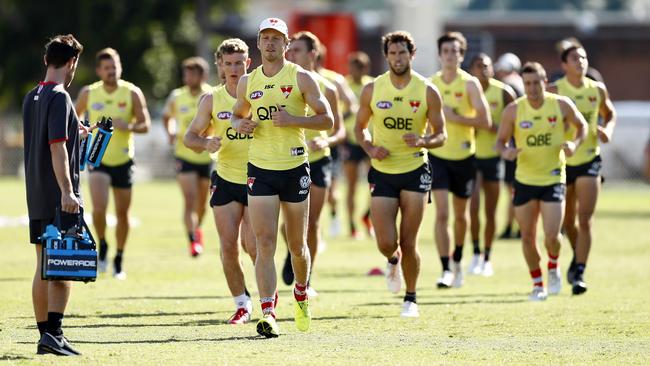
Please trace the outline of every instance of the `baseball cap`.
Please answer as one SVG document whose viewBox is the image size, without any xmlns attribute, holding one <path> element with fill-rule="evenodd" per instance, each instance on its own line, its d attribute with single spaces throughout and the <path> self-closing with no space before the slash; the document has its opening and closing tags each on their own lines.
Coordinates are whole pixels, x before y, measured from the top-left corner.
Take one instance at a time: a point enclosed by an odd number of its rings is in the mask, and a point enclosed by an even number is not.
<svg viewBox="0 0 650 366">
<path fill-rule="evenodd" d="M 273 29 L 283 34 L 287 38 L 289 38 L 287 24 L 282 20 L 278 18 L 267 18 L 262 21 L 259 27 L 258 33 L 266 29 Z"/>
<path fill-rule="evenodd" d="M 494 65 L 495 71 L 518 72 L 521 67 L 521 62 L 519 58 L 515 54 L 511 53 L 502 54 Z"/>
</svg>

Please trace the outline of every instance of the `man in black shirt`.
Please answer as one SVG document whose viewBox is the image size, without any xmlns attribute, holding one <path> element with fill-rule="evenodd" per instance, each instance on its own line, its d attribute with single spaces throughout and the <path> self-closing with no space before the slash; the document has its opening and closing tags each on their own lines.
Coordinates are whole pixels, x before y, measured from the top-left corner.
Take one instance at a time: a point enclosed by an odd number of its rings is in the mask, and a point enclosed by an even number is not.
<svg viewBox="0 0 650 366">
<path fill-rule="evenodd" d="M 74 225 L 81 205 L 79 182 L 79 140 L 80 129 L 85 130 L 78 120 L 70 97 L 65 89 L 71 82 L 74 76 L 79 56 L 83 47 L 71 34 L 55 36 L 45 45 L 44 61 L 47 68 L 45 79 L 26 95 L 23 104 L 26 194 L 29 218 L 30 242 L 35 244 L 37 263 L 32 289 L 32 295 L 36 321 L 41 336 L 37 350 L 38 354 L 52 353 L 59 355 L 78 355 L 65 338 L 61 329 L 63 315 L 70 293 L 70 283 L 66 281 L 46 281 L 41 278 L 41 257 L 42 245 L 39 238 L 47 225 L 54 222 L 57 207 L 61 208 L 61 229 L 66 229 Z"/>
</svg>

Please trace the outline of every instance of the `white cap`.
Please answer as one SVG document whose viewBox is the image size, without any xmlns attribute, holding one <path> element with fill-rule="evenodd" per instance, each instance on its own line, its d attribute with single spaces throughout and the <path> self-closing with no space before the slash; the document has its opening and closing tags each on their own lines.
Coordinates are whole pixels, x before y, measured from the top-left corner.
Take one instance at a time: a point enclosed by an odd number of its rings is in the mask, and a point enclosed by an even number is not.
<svg viewBox="0 0 650 366">
<path fill-rule="evenodd" d="M 515 54 L 511 53 L 502 54 L 494 65 L 495 71 L 518 72 L 521 67 L 521 62 L 519 58 Z"/>
<path fill-rule="evenodd" d="M 283 34 L 287 38 L 289 38 L 288 29 L 287 24 L 282 20 L 278 18 L 267 18 L 261 22 L 258 32 L 260 32 L 266 29 L 273 29 Z"/>
</svg>

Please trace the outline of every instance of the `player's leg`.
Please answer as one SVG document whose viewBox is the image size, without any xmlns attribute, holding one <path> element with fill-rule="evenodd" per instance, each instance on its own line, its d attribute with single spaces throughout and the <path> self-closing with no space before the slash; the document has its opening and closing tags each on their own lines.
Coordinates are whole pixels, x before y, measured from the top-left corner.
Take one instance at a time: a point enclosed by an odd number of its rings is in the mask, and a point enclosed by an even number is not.
<svg viewBox="0 0 650 366">
<path fill-rule="evenodd" d="M 253 231 L 251 223 L 249 210 L 247 205 L 244 210 L 244 214 L 242 222 L 240 228 L 240 240 L 245 251 L 250 257 L 253 264 L 254 265 L 256 261 L 257 252 L 256 247 L 256 242 L 255 235 Z"/>
<path fill-rule="evenodd" d="M 377 196 L 371 197 L 371 204 L 370 208 L 374 226 L 376 227 L 375 236 L 378 248 L 380 252 L 387 260 L 386 280 L 389 291 L 397 294 L 400 290 L 402 282 L 400 267 L 399 263 L 400 259 L 400 254 L 398 250 L 398 241 L 396 223 L 396 219 L 399 206 L 399 199 L 395 197 Z"/>
<path fill-rule="evenodd" d="M 113 193 L 117 220 L 116 229 L 117 252 L 114 261 L 114 276 L 118 279 L 126 279 L 126 273 L 123 269 L 122 263 L 123 261 L 123 255 L 130 227 L 129 211 L 132 198 L 132 188 L 123 188 L 113 187 Z"/>
<path fill-rule="evenodd" d="M 111 178 L 109 174 L 103 171 L 91 170 L 89 177 L 89 187 L 92 205 L 92 211 L 93 225 L 96 231 L 99 248 L 98 259 L 98 268 L 99 272 L 105 272 L 107 268 L 107 258 L 108 246 L 106 240 L 106 217 L 109 198 L 109 189 L 111 182 Z"/>
<path fill-rule="evenodd" d="M 493 272 L 491 261 L 491 257 L 492 247 L 496 232 L 496 212 L 501 186 L 499 180 L 491 181 L 485 180 L 482 185 L 484 194 L 484 206 L 486 220 L 485 225 L 484 238 L 485 246 L 483 254 L 483 264 L 481 272 L 484 276 L 491 276 Z"/>
<path fill-rule="evenodd" d="M 418 235 L 423 216 L 426 199 L 426 193 L 417 192 L 402 190 L 400 193 L 400 205 L 401 217 L 399 237 L 399 246 L 402 254 L 401 263 L 406 288 L 402 316 L 413 317 L 419 316 L 416 298 L 417 281 L 420 273 L 420 256 L 418 248 Z"/>
<path fill-rule="evenodd" d="M 564 212 L 564 201 L 557 202 L 541 201 L 540 208 L 543 223 L 544 235 L 544 241 L 547 251 L 549 259 L 548 264 L 548 292 L 553 295 L 558 294 L 561 290 L 561 274 L 558 260 L 560 252 L 560 241 L 561 235 L 560 231 Z M 563 187 L 561 184 L 557 187 Z"/>
<path fill-rule="evenodd" d="M 310 190 L 309 201 L 307 239 L 307 243 L 310 254 L 310 280 L 313 272 L 314 264 L 321 238 L 320 217 L 326 198 L 328 189 L 323 187 L 319 187 L 312 183 Z"/>
<path fill-rule="evenodd" d="M 522 246 L 524 257 L 528 267 L 533 283 L 533 290 L 529 297 L 530 301 L 538 301 L 545 300 L 547 295 L 546 291 L 544 290 L 543 279 L 540 264 L 540 257 L 536 242 L 536 234 L 537 222 L 539 214 L 540 206 L 539 200 L 531 199 L 524 202 L 516 202 L 514 210 L 516 219 L 519 225 L 521 232 Z"/>
<path fill-rule="evenodd" d="M 577 238 L 576 253 L 576 272 L 573 285 L 573 294 L 579 294 L 585 292 L 587 288 L 584 282 L 583 276 L 592 244 L 592 231 L 593 217 L 600 189 L 600 176 L 581 176 L 576 181 L 576 192 L 578 207 L 578 215 L 579 229 Z"/>
<path fill-rule="evenodd" d="M 208 202 L 208 198 L 210 193 L 210 178 L 209 174 L 201 174 L 200 172 L 197 187 L 198 196 L 197 197 L 196 209 L 197 219 L 197 223 L 195 231 L 195 239 L 203 245 L 203 233 L 201 229 L 202 222 L 206 212 L 206 207 Z M 206 169 L 208 173 L 210 169 Z"/>
<path fill-rule="evenodd" d="M 358 173 L 359 165 L 357 161 L 349 160 L 345 160 L 343 164 L 343 170 L 347 181 L 346 202 L 346 206 L 348 214 L 350 234 L 355 239 L 359 238 L 359 236 L 356 225 L 355 217 L 355 203 L 358 179 Z"/>
<path fill-rule="evenodd" d="M 434 229 L 434 236 L 443 271 L 442 277 L 438 279 L 437 284 L 438 288 L 447 288 L 451 287 L 453 279 L 453 273 L 451 272 L 449 260 L 450 254 L 450 234 L 448 226 L 449 216 L 448 190 L 444 189 L 435 189 L 432 191 L 436 209 Z M 435 174 L 435 168 L 433 168 L 434 176 Z"/>
<path fill-rule="evenodd" d="M 203 250 L 196 239 L 196 229 L 198 226 L 198 217 L 197 213 L 199 200 L 199 177 L 197 171 L 185 171 L 177 174 L 176 178 L 182 193 L 184 203 L 183 216 L 183 220 L 185 227 L 185 231 L 189 241 L 190 252 L 192 256 L 198 256 Z"/>
<path fill-rule="evenodd" d="M 470 233 L 473 246 L 473 254 L 472 261 L 468 269 L 468 274 L 481 274 L 481 260 L 480 237 L 480 229 L 481 225 L 480 218 L 480 201 L 481 189 L 475 189 L 472 193 L 472 195 L 469 200 L 470 222 Z M 479 171 L 476 178 L 477 187 L 481 187 L 483 180 Z M 487 216 L 485 220 L 489 219 Z"/>
<path fill-rule="evenodd" d="M 452 197 L 452 205 L 454 213 L 454 246 L 452 267 L 452 271 L 454 274 L 454 281 L 452 284 L 453 287 L 461 287 L 463 283 L 462 260 L 463 251 L 465 236 L 467 229 L 467 224 L 469 220 L 468 205 L 468 199 L 466 198 L 460 197 L 454 194 Z"/>
</svg>

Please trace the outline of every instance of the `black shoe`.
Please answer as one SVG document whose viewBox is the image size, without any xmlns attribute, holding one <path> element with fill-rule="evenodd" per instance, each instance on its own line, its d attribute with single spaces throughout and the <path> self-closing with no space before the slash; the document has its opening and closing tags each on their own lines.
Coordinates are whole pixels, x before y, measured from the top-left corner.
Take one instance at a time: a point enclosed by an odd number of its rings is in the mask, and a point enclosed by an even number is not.
<svg viewBox="0 0 650 366">
<path fill-rule="evenodd" d="M 291 255 L 292 254 L 288 253 L 283 266 L 282 273 L 282 277 L 283 281 L 286 285 L 290 285 L 293 284 L 294 278 L 294 274 L 291 261 Z"/>
<path fill-rule="evenodd" d="M 99 247 L 98 256 L 100 261 L 105 261 L 107 256 L 108 250 L 108 245 L 106 241 L 104 240 L 100 240 Z"/>
<path fill-rule="evenodd" d="M 61 356 L 72 356 L 81 355 L 81 353 L 72 348 L 68 341 L 63 335 L 59 336 L 54 336 L 46 332 L 42 336 L 38 344 L 37 350 L 37 354 L 53 354 Z"/>
<path fill-rule="evenodd" d="M 506 229 L 499 237 L 499 239 L 505 240 L 507 239 L 511 239 L 511 231 L 510 229 Z"/>
<path fill-rule="evenodd" d="M 575 295 L 580 295 L 586 292 L 587 290 L 587 286 L 585 282 L 581 280 L 577 280 L 573 283 L 572 290 L 572 294 Z"/>
</svg>

